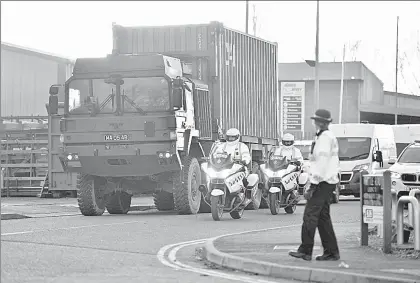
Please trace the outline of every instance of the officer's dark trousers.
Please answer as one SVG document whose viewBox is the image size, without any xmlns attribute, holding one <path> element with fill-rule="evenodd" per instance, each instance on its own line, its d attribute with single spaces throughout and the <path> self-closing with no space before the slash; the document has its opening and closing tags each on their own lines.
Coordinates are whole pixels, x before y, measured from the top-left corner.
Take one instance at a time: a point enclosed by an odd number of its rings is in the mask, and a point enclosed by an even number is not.
<svg viewBox="0 0 420 283">
<path fill-rule="evenodd" d="M 312 198 L 307 203 L 304 212 L 301 234 L 301 239 L 302 243 L 297 251 L 310 255 L 312 255 L 313 250 L 315 233 L 317 228 L 319 232 L 324 250 L 324 254 L 339 254 L 339 251 L 335 234 L 334 232 L 330 215 L 330 206 L 331 196 L 337 185 L 332 185 L 322 181 L 314 192 Z"/>
</svg>

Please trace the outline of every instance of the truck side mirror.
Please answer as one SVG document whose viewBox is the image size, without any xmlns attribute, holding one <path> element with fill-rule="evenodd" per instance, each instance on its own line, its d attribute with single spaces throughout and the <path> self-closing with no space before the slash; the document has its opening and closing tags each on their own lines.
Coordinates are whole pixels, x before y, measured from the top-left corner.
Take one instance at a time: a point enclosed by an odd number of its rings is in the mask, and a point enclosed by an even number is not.
<svg viewBox="0 0 420 283">
<path fill-rule="evenodd" d="M 182 108 L 183 104 L 183 89 L 181 88 L 174 88 L 173 91 L 172 99 L 173 101 L 173 106 L 175 109 L 179 109 Z"/>
<path fill-rule="evenodd" d="M 58 105 L 59 107 L 58 96 L 56 95 L 50 95 L 49 98 L 49 106 L 48 104 L 49 111 L 49 115 L 54 115 L 58 114 Z"/>
</svg>

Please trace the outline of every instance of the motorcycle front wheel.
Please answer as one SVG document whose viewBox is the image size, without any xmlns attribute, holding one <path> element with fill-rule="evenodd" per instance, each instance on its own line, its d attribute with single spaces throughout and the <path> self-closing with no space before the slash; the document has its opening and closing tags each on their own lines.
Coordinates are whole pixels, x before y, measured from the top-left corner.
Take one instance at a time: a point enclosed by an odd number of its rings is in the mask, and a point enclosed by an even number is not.
<svg viewBox="0 0 420 283">
<path fill-rule="evenodd" d="M 224 207 L 221 201 L 221 197 L 219 196 L 211 196 L 211 209 L 212 217 L 214 221 L 220 221 L 220 220 L 222 217 L 223 213 L 223 209 Z"/>
<path fill-rule="evenodd" d="M 277 215 L 280 211 L 280 207 L 279 194 L 277 193 L 269 193 L 268 197 L 269 201 L 269 205 L 271 214 L 273 215 Z"/>
</svg>

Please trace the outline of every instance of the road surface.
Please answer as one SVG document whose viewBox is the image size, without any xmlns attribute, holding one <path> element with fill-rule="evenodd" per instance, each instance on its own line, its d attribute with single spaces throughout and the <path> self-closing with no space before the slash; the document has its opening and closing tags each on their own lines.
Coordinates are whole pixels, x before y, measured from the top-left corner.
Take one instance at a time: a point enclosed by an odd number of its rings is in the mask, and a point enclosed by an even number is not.
<svg viewBox="0 0 420 283">
<path fill-rule="evenodd" d="M 226 213 L 220 222 L 213 221 L 210 214 L 186 215 L 178 215 L 173 212 L 166 213 L 153 211 L 143 212 L 131 212 L 127 215 L 105 215 L 98 217 L 72 216 L 22 219 L 1 221 L 1 283 L 43 282 L 82 282 L 86 283 L 109 282 L 158 282 L 206 283 L 211 282 L 257 282 L 261 283 L 278 282 L 286 283 L 291 281 L 267 278 L 233 271 L 216 269 L 199 261 L 200 253 L 195 250 L 202 246 L 203 240 L 220 235 L 250 230 L 301 224 L 304 206 L 299 206 L 293 215 L 281 214 L 273 217 L 267 209 L 255 211 L 245 211 L 243 218 L 235 221 Z M 355 222 L 359 220 L 359 201 L 342 201 L 331 206 L 333 222 Z"/>
</svg>

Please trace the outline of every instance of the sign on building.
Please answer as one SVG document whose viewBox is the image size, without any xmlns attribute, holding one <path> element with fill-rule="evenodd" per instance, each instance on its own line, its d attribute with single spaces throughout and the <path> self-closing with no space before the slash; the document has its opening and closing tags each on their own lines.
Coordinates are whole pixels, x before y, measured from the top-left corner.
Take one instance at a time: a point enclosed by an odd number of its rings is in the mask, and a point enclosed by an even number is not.
<svg viewBox="0 0 420 283">
<path fill-rule="evenodd" d="M 304 122 L 305 100 L 305 82 L 282 82 L 281 85 L 281 100 L 280 98 L 281 106 L 280 104 L 281 109 L 282 131 L 304 131 Z"/>
</svg>

